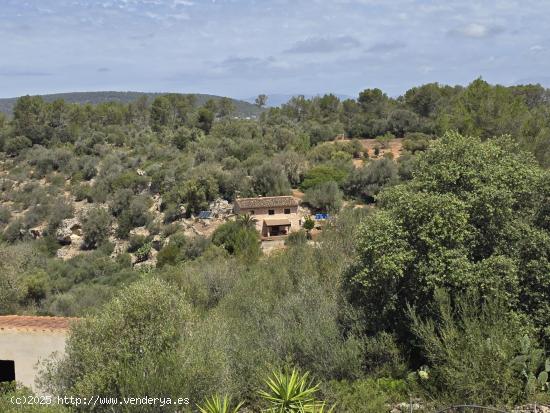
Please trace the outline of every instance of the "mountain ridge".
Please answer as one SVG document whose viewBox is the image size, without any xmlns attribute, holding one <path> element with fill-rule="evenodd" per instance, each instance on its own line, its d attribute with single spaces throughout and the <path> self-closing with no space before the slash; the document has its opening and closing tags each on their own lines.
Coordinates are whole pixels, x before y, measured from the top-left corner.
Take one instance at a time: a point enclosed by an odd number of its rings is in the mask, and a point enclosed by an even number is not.
<svg viewBox="0 0 550 413">
<path fill-rule="evenodd" d="M 38 94 L 32 96 L 41 96 L 45 101 L 51 102 L 58 99 L 62 99 L 68 103 L 85 104 L 90 104 L 94 105 L 102 103 L 111 102 L 129 103 L 135 101 L 142 96 L 146 96 L 150 101 L 159 96 L 170 94 L 176 92 L 147 92 L 125 91 L 98 91 L 94 92 L 73 92 L 49 94 Z M 235 106 L 237 116 L 242 117 L 257 117 L 263 110 L 252 103 L 238 99 L 230 98 Z M 0 113 L 11 115 L 16 101 L 21 97 L 13 97 L 9 98 L 0 98 Z M 219 100 L 224 96 L 194 93 L 180 93 L 183 95 L 194 95 L 196 98 L 196 105 L 200 106 L 210 99 Z"/>
</svg>

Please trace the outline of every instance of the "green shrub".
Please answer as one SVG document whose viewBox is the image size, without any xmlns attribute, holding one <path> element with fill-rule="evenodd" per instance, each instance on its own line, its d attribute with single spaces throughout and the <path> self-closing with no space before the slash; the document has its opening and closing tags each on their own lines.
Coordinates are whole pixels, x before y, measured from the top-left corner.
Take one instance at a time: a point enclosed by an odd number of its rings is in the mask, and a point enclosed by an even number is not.
<svg viewBox="0 0 550 413">
<path fill-rule="evenodd" d="M 97 175 L 97 170 L 96 165 L 98 161 L 96 158 L 90 157 L 85 157 L 79 161 L 79 171 L 83 179 L 89 181 Z"/>
<path fill-rule="evenodd" d="M 132 190 L 127 188 L 122 188 L 114 192 L 109 203 L 110 210 L 112 214 L 116 217 L 122 214 L 122 212 L 126 210 L 129 206 L 134 194 Z"/>
<path fill-rule="evenodd" d="M 336 404 L 338 408 L 337 412 L 346 413 L 353 413 L 357 412 L 372 413 L 378 413 L 388 411 L 388 404 L 406 401 L 410 398 L 407 393 L 407 385 L 403 380 L 387 379 L 375 379 L 370 378 L 354 381 L 331 381 L 323 385 L 322 391 L 328 402 Z"/>
<path fill-rule="evenodd" d="M 150 256 L 152 248 L 152 246 L 151 242 L 146 242 L 138 248 L 135 254 L 137 261 L 138 262 L 142 262 L 147 260 Z"/>
<path fill-rule="evenodd" d="M 190 306 L 170 286 L 156 279 L 147 279 L 132 284 L 123 290 L 96 315 L 87 317 L 76 324 L 73 328 L 66 344 L 66 351 L 61 361 L 57 364 L 53 359 L 41 366 L 41 388 L 49 393 L 87 397 L 95 395 L 118 397 L 128 396 L 137 397 L 169 395 L 173 398 L 181 397 L 182 386 L 176 360 L 172 356 L 182 339 L 188 336 L 192 315 Z M 166 374 L 171 363 L 172 373 Z"/>
<path fill-rule="evenodd" d="M 93 202 L 92 188 L 90 185 L 82 183 L 73 188 L 72 192 L 75 198 L 75 201 L 79 202 L 85 200 L 90 203 Z"/>
<path fill-rule="evenodd" d="M 293 246 L 297 246 L 306 244 L 307 242 L 307 235 L 305 231 L 304 230 L 300 230 L 300 231 L 291 232 L 285 241 L 285 245 Z"/>
<path fill-rule="evenodd" d="M 386 332 L 382 332 L 375 336 L 366 338 L 364 352 L 366 372 L 375 377 L 403 377 L 406 372 L 406 366 L 402 351 L 397 346 L 395 338 Z"/>
<path fill-rule="evenodd" d="M 10 223 L 4 230 L 2 234 L 3 239 L 11 243 L 29 238 L 25 225 L 22 219 L 18 218 Z"/>
<path fill-rule="evenodd" d="M 99 207 L 96 207 L 89 210 L 82 220 L 82 229 L 84 238 L 83 243 L 83 248 L 87 249 L 91 249 L 95 248 L 108 239 L 112 219 L 110 214 L 104 209 Z"/>
<path fill-rule="evenodd" d="M 157 266 L 162 267 L 165 265 L 174 265 L 180 262 L 197 258 L 205 251 L 209 243 L 209 242 L 206 238 L 197 236 L 192 238 L 188 238 L 182 233 L 175 233 L 170 238 L 170 242 L 160 250 L 157 256 Z"/>
<path fill-rule="evenodd" d="M 147 237 L 143 235 L 133 235 L 129 237 L 129 242 L 128 246 L 127 251 L 132 253 L 137 251 L 140 248 L 146 243 L 148 242 L 148 237 Z"/>
<path fill-rule="evenodd" d="M 4 146 L 4 150 L 7 154 L 12 156 L 17 155 L 25 149 L 32 146 L 32 141 L 24 136 L 17 136 L 15 137 L 6 139 Z"/>
<path fill-rule="evenodd" d="M 220 246 L 226 249 L 230 254 L 239 256 L 249 261 L 254 261 L 261 255 L 260 242 L 260 238 L 258 232 L 255 228 L 244 227 L 240 223 L 232 221 L 223 224 L 217 228 L 212 236 L 212 240 L 213 244 Z"/>
<path fill-rule="evenodd" d="M 522 373 L 513 362 L 522 350 L 522 336 L 528 328 L 516 315 L 510 312 L 506 303 L 498 298 L 491 298 L 480 305 L 480 297 L 474 294 L 457 298 L 453 309 L 448 295 L 440 291 L 437 296 L 437 309 L 433 319 L 421 320 L 411 309 L 412 329 L 418 338 L 423 354 L 428 362 L 428 367 L 425 374 L 419 377 L 418 382 L 431 395 L 451 403 L 468 403 L 495 406 L 511 406 L 526 401 Z"/>
<path fill-rule="evenodd" d="M 2 206 L 0 206 L 0 225 L 4 225 L 8 223 L 9 223 L 10 220 L 12 215 L 10 210 L 9 209 L 9 208 Z"/>
</svg>

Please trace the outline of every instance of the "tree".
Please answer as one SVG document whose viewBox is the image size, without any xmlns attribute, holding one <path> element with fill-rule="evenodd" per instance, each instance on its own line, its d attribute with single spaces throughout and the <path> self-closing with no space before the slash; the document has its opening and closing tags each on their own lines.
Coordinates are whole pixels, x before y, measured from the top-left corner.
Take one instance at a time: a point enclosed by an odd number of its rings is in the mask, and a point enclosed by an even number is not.
<svg viewBox="0 0 550 413">
<path fill-rule="evenodd" d="M 404 137 L 406 133 L 412 131 L 417 130 L 418 124 L 418 118 L 415 113 L 405 109 L 396 109 L 389 114 L 388 121 L 388 126 L 390 130 L 396 137 L 400 138 Z"/>
<path fill-rule="evenodd" d="M 398 183 L 398 168 L 396 164 L 393 160 L 384 157 L 383 159 L 370 161 L 365 167 L 353 170 L 344 184 L 345 192 L 352 196 L 358 197 L 364 201 L 371 203 L 375 201 L 375 198 L 383 188 Z"/>
<path fill-rule="evenodd" d="M 318 102 L 320 113 L 323 119 L 328 120 L 334 120 L 338 117 L 340 105 L 340 101 L 338 97 L 332 94 L 327 94 L 319 98 L 318 97 Z"/>
<path fill-rule="evenodd" d="M 309 170 L 306 174 L 304 180 L 300 186 L 302 190 L 306 191 L 309 189 L 324 183 L 330 182 L 334 182 L 339 183 L 343 182 L 347 176 L 347 172 L 343 170 L 330 166 L 323 165 L 319 165 Z"/>
<path fill-rule="evenodd" d="M 23 136 L 29 139 L 34 144 L 42 144 L 47 136 L 46 125 L 46 104 L 40 96 L 34 96 L 32 97 L 27 95 L 22 97 L 17 100 L 13 110 L 15 134 Z"/>
<path fill-rule="evenodd" d="M 431 84 L 426 84 L 419 87 L 415 87 L 407 91 L 404 96 L 406 104 L 418 115 L 424 117 L 429 117 L 433 116 L 441 98 L 442 93 L 438 84 L 439 83 L 429 83 Z"/>
<path fill-rule="evenodd" d="M 389 103 L 389 99 L 387 95 L 377 88 L 373 89 L 367 89 L 359 93 L 358 102 L 364 112 L 381 118 L 386 111 Z"/>
<path fill-rule="evenodd" d="M 521 96 L 515 95 L 508 89 L 502 86 L 492 86 L 480 78 L 469 84 L 453 101 L 448 111 L 441 111 L 436 121 L 440 132 L 443 133 L 448 130 L 456 130 L 464 134 L 478 136 L 485 139 L 506 134 L 520 136 L 520 128 L 528 113 L 528 108 Z"/>
<path fill-rule="evenodd" d="M 231 115 L 235 110 L 235 106 L 233 100 L 229 98 L 225 97 L 224 97 L 219 100 L 217 104 L 218 110 L 218 116 L 224 118 L 222 117 L 227 117 Z"/>
<path fill-rule="evenodd" d="M 257 96 L 255 100 L 255 104 L 260 108 L 262 108 L 266 105 L 268 100 L 268 96 L 265 94 L 261 94 Z"/>
<path fill-rule="evenodd" d="M 199 109 L 197 119 L 197 127 L 202 130 L 207 134 L 209 133 L 212 127 L 215 115 L 213 111 L 209 109 L 206 106 Z"/>
<path fill-rule="evenodd" d="M 241 227 L 249 229 L 255 229 L 257 220 L 256 218 L 249 214 L 242 214 L 237 217 L 236 221 Z"/>
<path fill-rule="evenodd" d="M 267 161 L 258 167 L 254 168 L 252 172 L 253 178 L 253 186 L 256 193 L 264 196 L 285 195 L 290 194 L 290 185 L 286 174 L 282 167 L 274 162 L 270 161 Z"/>
<path fill-rule="evenodd" d="M 485 295 L 496 293 L 505 298 L 516 310 L 533 318 L 540 334 L 545 335 L 548 317 L 543 315 L 550 297 L 540 284 L 550 251 L 550 238 L 534 226 L 533 215 L 543 201 L 539 189 L 544 175 L 531 156 L 521 151 L 507 138 L 483 143 L 478 139 L 450 133 L 420 155 L 414 170 L 412 180 L 385 190 L 379 196 L 381 211 L 367 217 L 359 235 L 359 259 L 350 275 L 348 287 L 351 299 L 362 311 L 368 331 L 374 332 L 389 328 L 399 333 L 402 340 L 408 337 L 407 328 L 401 321 L 406 304 L 422 303 L 424 307 L 433 300 L 434 290 L 444 287 L 452 296 L 473 289 Z M 538 239 L 534 244 L 526 239 Z"/>
<path fill-rule="evenodd" d="M 193 108 L 195 99 L 194 95 L 170 94 L 157 97 L 153 102 L 151 108 L 151 125 L 154 130 L 158 131 L 163 127 L 167 127 L 171 129 L 175 129 L 186 124 L 189 120 L 190 114 Z"/>
<path fill-rule="evenodd" d="M 335 213 L 339 211 L 341 207 L 343 194 L 339 188 L 337 183 L 333 181 L 328 181 L 312 187 L 307 190 L 304 197 L 304 201 L 317 211 Z"/>
<path fill-rule="evenodd" d="M 304 221 L 304 225 L 303 223 L 304 228 L 308 233 L 315 227 L 315 223 L 313 219 L 309 216 L 307 216 Z"/>
</svg>

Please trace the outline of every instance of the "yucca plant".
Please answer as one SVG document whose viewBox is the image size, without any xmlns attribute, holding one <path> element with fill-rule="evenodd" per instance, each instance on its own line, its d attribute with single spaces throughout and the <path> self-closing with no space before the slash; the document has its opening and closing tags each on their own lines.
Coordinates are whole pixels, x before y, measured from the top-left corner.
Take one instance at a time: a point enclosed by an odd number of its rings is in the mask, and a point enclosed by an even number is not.
<svg viewBox="0 0 550 413">
<path fill-rule="evenodd" d="M 240 409 L 244 403 L 241 401 L 238 405 L 232 408 L 231 405 L 231 398 L 226 395 L 223 398 L 218 395 L 215 395 L 210 398 L 206 399 L 203 406 L 197 405 L 197 407 L 201 413 L 239 413 Z"/>
<path fill-rule="evenodd" d="M 314 395 L 319 390 L 319 384 L 314 385 L 309 379 L 309 373 L 300 374 L 295 368 L 290 374 L 286 374 L 281 371 L 275 371 L 265 382 L 268 388 L 267 392 L 263 390 L 259 391 L 259 395 L 270 404 L 270 407 L 263 411 L 271 413 L 297 413 L 306 412 L 308 413 L 319 412 L 319 410 L 311 410 L 320 408 L 324 403 L 315 402 Z"/>
</svg>

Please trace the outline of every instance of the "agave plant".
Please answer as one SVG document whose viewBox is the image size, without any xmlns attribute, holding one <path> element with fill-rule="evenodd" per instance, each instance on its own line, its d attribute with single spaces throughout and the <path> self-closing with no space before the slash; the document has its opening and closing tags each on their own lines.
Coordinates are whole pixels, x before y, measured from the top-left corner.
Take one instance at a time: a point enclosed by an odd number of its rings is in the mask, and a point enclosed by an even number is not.
<svg viewBox="0 0 550 413">
<path fill-rule="evenodd" d="M 231 405 L 231 398 L 226 395 L 223 398 L 218 395 L 213 395 L 210 399 L 206 399 L 203 406 L 197 405 L 197 407 L 201 413 L 239 413 L 240 409 L 244 403 L 242 401 L 236 406 L 232 408 Z"/>
<path fill-rule="evenodd" d="M 314 395 L 319 390 L 319 384 L 314 385 L 309 379 L 309 373 L 300 374 L 295 368 L 290 374 L 286 374 L 280 371 L 275 371 L 265 382 L 268 388 L 267 392 L 262 389 L 259 393 L 260 397 L 267 401 L 271 405 L 265 412 L 274 413 L 296 413 L 307 412 L 305 413 L 324 412 L 317 409 L 324 408 L 324 403 L 315 402 Z"/>
</svg>

